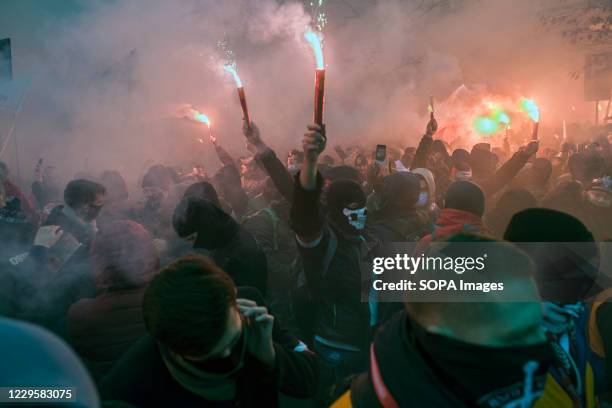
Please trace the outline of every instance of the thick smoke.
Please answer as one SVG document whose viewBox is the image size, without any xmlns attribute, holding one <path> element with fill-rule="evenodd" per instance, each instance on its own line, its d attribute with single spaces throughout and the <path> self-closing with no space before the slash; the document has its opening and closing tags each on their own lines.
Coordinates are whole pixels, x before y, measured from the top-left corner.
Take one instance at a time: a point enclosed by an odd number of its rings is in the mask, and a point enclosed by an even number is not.
<svg viewBox="0 0 612 408">
<path fill-rule="evenodd" d="M 263 138 L 281 154 L 298 145 L 305 126 L 312 118 L 314 60 L 301 35 L 313 18 L 301 3 L 269 0 L 184 0 L 180 1 L 150 0 L 79 2 L 67 3 L 66 9 L 40 9 L 41 2 L 11 0 L 0 3 L 0 38 L 10 36 L 13 40 L 16 77 L 29 76 L 32 82 L 17 126 L 23 177 L 28 180 L 38 156 L 57 166 L 67 178 L 79 171 L 99 172 L 110 167 L 121 171 L 133 183 L 151 163 L 188 166 L 199 161 L 212 173 L 219 165 L 211 145 L 196 142 L 204 127 L 172 117 L 181 103 L 191 103 L 209 116 L 219 142 L 237 157 L 246 153 L 241 132 L 241 114 L 231 77 L 219 70 L 224 56 L 217 44 L 223 40 L 232 51 L 245 86 L 252 119 L 260 126 Z M 560 126 L 561 120 L 583 120 L 582 83 L 569 77 L 568 72 L 582 69 L 584 54 L 566 44 L 557 33 L 542 29 L 538 17 L 560 1 L 379 1 L 326 1 L 325 53 L 327 62 L 326 121 L 330 143 L 375 145 L 382 142 L 403 147 L 416 144 L 425 125 L 428 95 L 441 101 L 461 84 L 476 85 L 495 93 L 532 96 L 540 103 L 544 126 Z"/>
</svg>

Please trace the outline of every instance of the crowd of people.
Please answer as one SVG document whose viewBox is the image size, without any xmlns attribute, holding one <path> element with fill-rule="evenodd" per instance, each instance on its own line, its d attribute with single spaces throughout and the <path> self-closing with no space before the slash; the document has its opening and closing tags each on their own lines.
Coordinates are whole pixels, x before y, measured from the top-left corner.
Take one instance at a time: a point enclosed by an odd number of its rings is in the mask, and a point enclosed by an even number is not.
<svg viewBox="0 0 612 408">
<path fill-rule="evenodd" d="M 284 163 L 252 121 L 242 130 L 251 156 L 235 159 L 213 139 L 221 167 L 211 178 L 198 166 L 188 173 L 163 164 L 152 165 L 139 181 L 140 191 L 131 190 L 120 172 L 80 173 L 62 187 L 55 167 L 41 167 L 29 189 L 13 184 L 8 166 L 0 162 L 0 298 L 0 387 L 75 387 L 77 407 L 405 407 L 597 407 L 612 402 L 612 286 L 608 286 L 605 244 L 612 236 L 612 140 L 606 128 L 579 144 L 566 142 L 544 151 L 536 139 L 513 147 L 507 139 L 500 147 L 485 143 L 452 150 L 436 136 L 438 124 L 432 116 L 418 145 L 378 152 L 359 146 L 329 148 L 324 126 L 308 125 L 300 148 L 290 151 Z M 374 297 L 362 302 L 364 282 L 372 257 L 388 243 L 412 243 L 425 252 L 434 241 L 454 245 L 495 243 L 496 256 L 507 260 L 484 272 L 513 283 L 508 290 L 531 295 L 535 301 L 440 302 L 383 303 Z M 592 249 L 590 264 L 561 263 L 524 244 L 531 242 L 582 243 Z M 564 281 L 564 301 L 556 301 L 542 281 Z"/>
</svg>

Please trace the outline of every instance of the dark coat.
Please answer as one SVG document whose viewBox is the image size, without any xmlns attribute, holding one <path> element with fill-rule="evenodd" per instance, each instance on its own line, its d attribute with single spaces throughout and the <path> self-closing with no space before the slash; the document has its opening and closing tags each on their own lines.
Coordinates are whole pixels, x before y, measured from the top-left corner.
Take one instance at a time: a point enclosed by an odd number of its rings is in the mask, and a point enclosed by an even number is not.
<svg viewBox="0 0 612 408">
<path fill-rule="evenodd" d="M 160 354 L 157 344 L 153 338 L 147 334 L 129 350 L 102 382 L 100 392 L 104 399 L 124 401 L 139 407 L 219 407 L 220 404 L 205 400 L 182 387 L 170 374 Z M 297 339 L 275 322 L 273 333 L 274 345 L 276 353 L 276 365 L 274 371 L 268 371 L 253 357 L 247 353 L 244 368 L 238 372 L 236 376 L 238 403 L 240 407 L 278 407 L 278 391 L 286 395 L 298 398 L 308 398 L 315 393 L 318 376 L 315 355 L 309 351 L 298 352 L 294 350 L 299 343 Z M 260 304 L 264 304 L 261 294 L 250 288 L 238 288 L 238 297 L 251 299 Z"/>
<path fill-rule="evenodd" d="M 89 368 L 93 377 L 99 379 L 108 372 L 127 350 L 146 333 L 142 310 L 142 302 L 145 288 L 116 291 L 104 293 L 92 299 L 82 299 L 71 306 L 68 312 L 68 336 L 71 344 Z"/>
</svg>

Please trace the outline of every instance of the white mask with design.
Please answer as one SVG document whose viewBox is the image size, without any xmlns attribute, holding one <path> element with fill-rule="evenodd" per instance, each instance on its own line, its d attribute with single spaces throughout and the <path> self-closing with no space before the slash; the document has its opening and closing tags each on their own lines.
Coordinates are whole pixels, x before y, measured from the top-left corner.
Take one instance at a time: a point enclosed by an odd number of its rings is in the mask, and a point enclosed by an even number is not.
<svg viewBox="0 0 612 408">
<path fill-rule="evenodd" d="M 364 230 L 367 217 L 367 209 L 364 207 L 359 209 L 353 210 L 346 208 L 342 209 L 343 213 L 348 219 L 348 223 L 352 226 L 357 230 Z"/>
</svg>

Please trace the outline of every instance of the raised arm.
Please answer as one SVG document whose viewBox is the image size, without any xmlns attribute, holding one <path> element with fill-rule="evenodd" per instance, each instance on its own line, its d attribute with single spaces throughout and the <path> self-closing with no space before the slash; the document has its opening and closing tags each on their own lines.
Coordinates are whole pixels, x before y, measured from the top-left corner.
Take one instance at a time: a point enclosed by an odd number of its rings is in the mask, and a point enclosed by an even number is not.
<svg viewBox="0 0 612 408">
<path fill-rule="evenodd" d="M 431 118 L 427 126 L 426 131 L 421 140 L 418 146 L 414 157 L 412 162 L 410 166 L 410 170 L 418 168 L 427 168 L 427 164 L 433 142 L 433 136 L 437 130 L 438 127 L 437 122 L 434 118 Z"/>
<path fill-rule="evenodd" d="M 301 170 L 296 177 L 294 195 L 291 208 L 291 221 L 293 228 L 301 242 L 306 245 L 320 241 L 323 230 L 323 220 L 320 202 L 320 196 L 323 183 L 322 178 L 318 172 L 318 159 L 320 154 L 324 151 L 326 143 L 324 128 L 317 125 L 310 125 L 303 139 L 303 147 L 305 155 Z"/>
<path fill-rule="evenodd" d="M 243 132 L 247 141 L 247 148 L 255 155 L 255 159 L 270 177 L 275 186 L 281 195 L 290 203 L 293 198 L 293 182 L 291 174 L 289 172 L 278 158 L 273 150 L 266 145 L 261 138 L 259 130 L 252 121 L 250 127 L 243 127 Z"/>
</svg>

